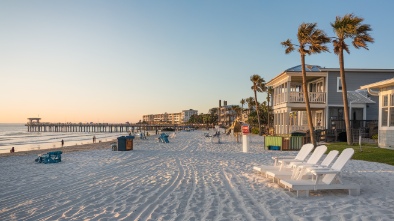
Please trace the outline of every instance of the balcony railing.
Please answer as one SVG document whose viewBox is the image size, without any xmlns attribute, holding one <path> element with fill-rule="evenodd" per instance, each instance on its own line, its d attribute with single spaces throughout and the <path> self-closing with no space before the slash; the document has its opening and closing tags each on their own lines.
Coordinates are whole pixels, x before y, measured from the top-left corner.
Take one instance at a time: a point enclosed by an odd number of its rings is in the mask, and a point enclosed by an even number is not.
<svg viewBox="0 0 394 221">
<path fill-rule="evenodd" d="M 304 97 L 303 92 L 286 92 L 284 93 L 275 95 L 274 97 L 275 105 L 277 105 L 285 103 L 304 103 Z M 326 92 L 309 92 L 309 102 L 312 103 L 326 103 Z"/>
<path fill-rule="evenodd" d="M 378 121 L 376 120 L 350 120 L 350 125 L 352 129 L 367 128 L 373 127 L 377 127 L 378 125 Z M 340 129 L 344 130 L 346 129 L 345 122 L 344 120 L 330 120 L 330 122 L 331 128 L 328 129 Z"/>
</svg>

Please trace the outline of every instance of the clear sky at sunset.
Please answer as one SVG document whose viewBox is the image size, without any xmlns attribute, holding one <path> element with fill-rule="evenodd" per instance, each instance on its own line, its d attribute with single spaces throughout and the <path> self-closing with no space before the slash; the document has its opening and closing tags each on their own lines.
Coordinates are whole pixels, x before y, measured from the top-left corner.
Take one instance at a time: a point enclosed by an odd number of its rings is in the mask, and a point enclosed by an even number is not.
<svg viewBox="0 0 394 221">
<path fill-rule="evenodd" d="M 240 99 L 252 96 L 250 75 L 258 74 L 268 81 L 286 69 L 300 64 L 300 55 L 296 52 L 286 55 L 280 42 L 290 38 L 295 42 L 298 26 L 303 22 L 314 22 L 330 36 L 334 36 L 330 23 L 338 16 L 352 13 L 365 19 L 364 23 L 370 24 L 373 30 L 371 34 L 375 39 L 375 43 L 369 45 L 369 51 L 350 48 L 351 54 L 345 56 L 345 65 L 349 68 L 394 68 L 393 56 L 394 16 L 392 12 L 394 1 L 387 0 L 373 1 L 348 0 L 316 1 L 256 1 L 217 0 L 213 1 L 175 0 L 132 0 L 128 1 L 74 0 L 45 1 L 41 0 L 0 0 L 0 123 L 25 123 L 28 117 L 41 117 L 44 122 L 136 122 L 142 119 L 142 114 L 171 113 L 193 108 L 206 114 L 210 108 L 218 106 L 218 100 L 227 100 L 229 104 L 240 104 Z M 333 52 L 306 57 L 306 63 L 333 68 L 339 67 L 337 57 Z M 260 100 L 265 100 L 265 94 L 258 94 Z"/>
</svg>

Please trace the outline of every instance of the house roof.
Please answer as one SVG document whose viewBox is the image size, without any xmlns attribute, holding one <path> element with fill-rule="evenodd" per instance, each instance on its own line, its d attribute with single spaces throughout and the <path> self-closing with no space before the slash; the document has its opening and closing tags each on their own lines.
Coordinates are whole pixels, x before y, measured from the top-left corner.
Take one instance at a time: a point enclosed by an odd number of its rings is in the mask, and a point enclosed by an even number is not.
<svg viewBox="0 0 394 221">
<path fill-rule="evenodd" d="M 305 67 L 306 71 L 309 72 L 320 72 L 322 68 L 320 66 L 314 65 L 310 65 L 306 64 Z M 301 72 L 302 70 L 302 66 L 300 65 L 296 66 L 295 66 L 291 68 L 285 70 L 285 72 Z"/>
<path fill-rule="evenodd" d="M 349 91 L 347 92 L 348 102 L 351 103 L 365 104 L 370 103 L 376 103 L 376 102 L 372 100 L 368 97 L 367 96 L 367 91 L 365 90 L 358 90 L 354 91 Z"/>
<path fill-rule="evenodd" d="M 312 79 L 320 74 L 328 73 L 333 72 L 338 72 L 341 70 L 338 68 L 327 68 L 316 65 L 312 65 L 306 64 L 306 72 L 314 72 L 314 76 L 307 75 L 307 78 Z M 300 74 L 300 78 L 301 76 L 301 65 L 299 65 L 287 69 L 267 82 L 266 83 L 267 86 L 271 86 L 277 81 L 281 79 L 285 76 L 291 74 Z M 355 68 L 345 68 L 346 73 L 347 72 L 364 72 L 383 73 L 394 74 L 394 69 L 375 69 Z"/>
<path fill-rule="evenodd" d="M 360 87 L 360 89 L 378 89 L 390 86 L 394 86 L 394 78 L 389 79 L 385 80 L 384 80 L 370 84 L 366 85 Z"/>
<path fill-rule="evenodd" d="M 274 78 L 267 82 L 266 83 L 267 86 L 271 86 L 271 84 L 277 80 L 282 78 L 284 76 L 288 74 L 289 72 L 293 74 L 299 74 L 301 78 L 301 74 L 302 70 L 301 65 L 299 65 L 287 69 L 280 74 L 274 77 Z M 305 66 L 306 72 L 318 72 L 323 73 L 322 69 L 320 66 L 316 65 L 310 65 L 306 64 Z M 310 78 L 310 76 L 307 76 L 307 78 Z"/>
<path fill-rule="evenodd" d="M 313 65 L 305 64 L 306 72 L 324 72 L 333 71 L 338 72 L 341 70 L 338 68 L 328 68 L 322 67 L 318 65 Z M 345 70 L 349 72 L 389 72 L 394 73 L 394 69 L 374 69 L 356 68 L 346 68 Z M 283 72 L 301 72 L 302 70 L 301 65 L 299 65 L 287 69 Z"/>
</svg>

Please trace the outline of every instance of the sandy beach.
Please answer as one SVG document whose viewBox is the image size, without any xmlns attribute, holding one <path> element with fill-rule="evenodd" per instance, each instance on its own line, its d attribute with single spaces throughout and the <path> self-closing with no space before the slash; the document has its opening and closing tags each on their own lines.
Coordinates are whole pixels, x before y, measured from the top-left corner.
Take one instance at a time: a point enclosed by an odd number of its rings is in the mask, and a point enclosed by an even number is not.
<svg viewBox="0 0 394 221">
<path fill-rule="evenodd" d="M 215 140 L 211 141 L 203 136 L 204 131 L 193 132 L 177 132 L 176 136 L 167 143 L 159 143 L 154 135 L 145 140 L 134 139 L 134 151 L 111 151 L 110 142 L 68 147 L 63 148 L 62 162 L 55 164 L 38 164 L 33 161 L 39 153 L 45 153 L 49 150 L 41 150 L 0 155 L 1 176 L 0 209 L 0 220 L 177 220 L 364 220 L 394 220 L 394 166 L 384 164 L 352 160 L 343 168 L 342 179 L 361 184 L 361 194 L 357 196 L 349 196 L 346 191 L 339 190 L 311 192 L 310 197 L 297 198 L 294 192 L 290 192 L 251 170 L 253 166 L 272 164 L 271 156 L 282 155 L 294 155 L 298 152 L 263 151 L 262 137 L 251 136 L 248 154 L 242 152 L 242 143 L 236 143 L 235 137 L 222 135 L 222 141 L 219 145 Z"/>
<path fill-rule="evenodd" d="M 95 143 L 76 145 L 67 146 L 56 148 L 47 149 L 43 149 L 24 151 L 18 151 L 11 154 L 9 153 L 0 153 L 0 160 L 2 158 L 1 157 L 14 156 L 35 155 L 46 153 L 50 151 L 62 151 L 63 153 L 67 153 L 81 151 L 86 151 L 95 150 L 106 149 L 110 148 L 112 143 L 117 143 L 117 139 L 113 139 L 115 140 L 110 141 Z"/>
</svg>

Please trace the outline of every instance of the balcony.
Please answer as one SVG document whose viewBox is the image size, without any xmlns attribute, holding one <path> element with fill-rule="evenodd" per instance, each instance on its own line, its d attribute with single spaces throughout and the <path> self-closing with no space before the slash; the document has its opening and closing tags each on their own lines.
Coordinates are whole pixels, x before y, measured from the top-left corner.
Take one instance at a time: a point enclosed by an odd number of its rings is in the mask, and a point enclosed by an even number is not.
<svg viewBox="0 0 394 221">
<path fill-rule="evenodd" d="M 279 105 L 285 103 L 305 103 L 304 100 L 303 92 L 286 92 L 284 93 L 278 94 L 274 96 L 274 105 Z M 322 104 L 326 103 L 326 92 L 309 92 L 309 102 L 311 103 L 315 103 Z"/>
</svg>

